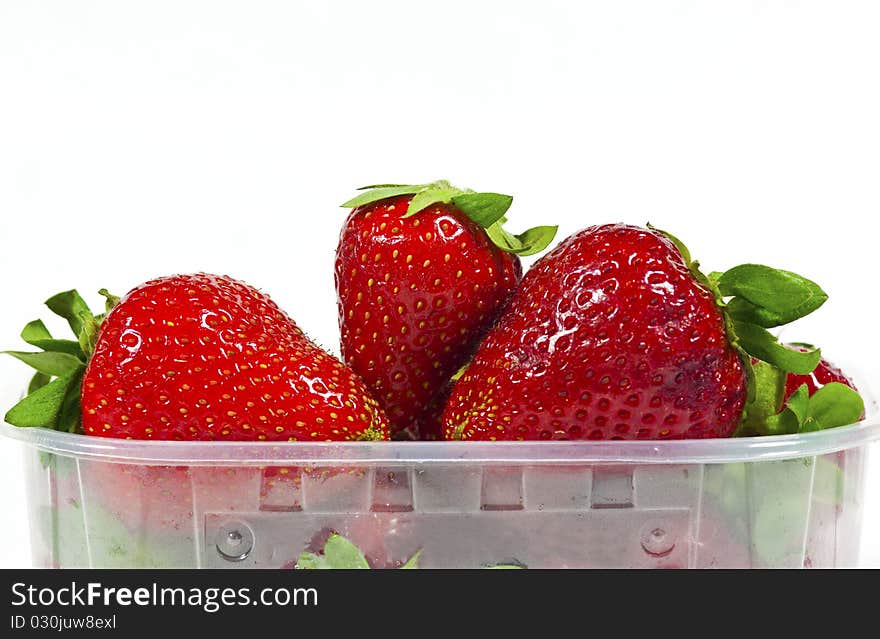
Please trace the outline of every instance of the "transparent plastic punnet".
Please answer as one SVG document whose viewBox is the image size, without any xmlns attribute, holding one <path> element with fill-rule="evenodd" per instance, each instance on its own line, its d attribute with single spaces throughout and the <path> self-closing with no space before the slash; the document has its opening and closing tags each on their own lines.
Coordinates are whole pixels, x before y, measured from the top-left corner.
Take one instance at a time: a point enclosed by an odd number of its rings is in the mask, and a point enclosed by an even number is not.
<svg viewBox="0 0 880 639">
<path fill-rule="evenodd" d="M 2 426 L 2 433 L 25 444 L 25 469 L 34 565 L 42 567 L 131 567 L 270 568 L 293 567 L 303 550 L 318 551 L 331 532 L 343 534 L 360 547 L 373 567 L 398 567 L 421 548 L 421 568 L 479 567 L 514 564 L 532 568 L 591 567 L 638 568 L 777 567 L 835 567 L 856 565 L 865 492 L 864 479 L 868 443 L 880 438 L 880 421 L 875 411 L 857 425 L 800 435 L 714 440 L 570 442 L 384 442 L 318 443 L 125 441 Z"/>
</svg>

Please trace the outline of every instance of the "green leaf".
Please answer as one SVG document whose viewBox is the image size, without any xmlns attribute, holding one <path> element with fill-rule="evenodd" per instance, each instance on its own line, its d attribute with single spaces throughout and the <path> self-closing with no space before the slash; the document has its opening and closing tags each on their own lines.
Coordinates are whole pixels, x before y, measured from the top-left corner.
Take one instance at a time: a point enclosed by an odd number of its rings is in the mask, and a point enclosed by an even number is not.
<svg viewBox="0 0 880 639">
<path fill-rule="evenodd" d="M 419 569 L 419 564 L 420 558 L 423 552 L 423 549 L 420 549 L 405 562 L 399 569 Z"/>
<path fill-rule="evenodd" d="M 510 207 L 513 201 L 512 196 L 494 193 L 463 193 L 452 198 L 452 203 L 464 213 L 473 221 L 484 229 L 489 228 L 503 217 Z"/>
<path fill-rule="evenodd" d="M 500 221 L 485 229 L 487 234 L 492 242 L 501 249 L 507 252 L 516 253 L 523 248 L 522 242 L 516 237 L 506 231 L 502 226 Z"/>
<path fill-rule="evenodd" d="M 800 431 L 808 409 L 809 396 L 807 387 L 803 384 L 788 400 L 784 408 L 777 414 L 768 416 L 757 432 L 761 435 L 774 435 L 793 434 Z"/>
<path fill-rule="evenodd" d="M 860 420 L 864 414 L 864 402 L 857 392 L 844 384 L 833 382 L 822 387 L 811 396 L 807 385 L 802 383 L 786 401 L 784 407 L 776 413 L 769 413 L 770 403 L 753 412 L 751 406 L 747 407 L 747 418 L 741 428 L 744 432 L 737 432 L 738 436 L 743 434 L 774 435 L 810 432 L 853 424 Z M 759 378 L 763 378 L 762 369 L 772 368 L 769 364 L 761 363 L 758 368 Z"/>
<path fill-rule="evenodd" d="M 65 353 L 48 351 L 33 353 L 17 351 L 3 351 L 1 352 L 16 358 L 40 372 L 50 376 L 63 376 L 71 373 L 79 368 L 83 367 L 83 362 L 78 358 L 72 355 Z"/>
<path fill-rule="evenodd" d="M 689 250 L 684 243 L 675 236 L 668 232 L 661 229 L 659 229 L 648 223 L 647 228 L 657 232 L 664 236 L 673 243 L 681 255 L 686 265 L 690 268 L 693 263 Z"/>
<path fill-rule="evenodd" d="M 78 359 L 82 362 L 85 362 L 85 357 L 78 342 L 71 340 L 52 339 L 50 340 L 26 340 L 29 344 L 35 347 L 40 348 L 45 351 L 57 353 L 65 353 Z"/>
<path fill-rule="evenodd" d="M 82 328 L 78 335 L 78 345 L 87 358 L 93 353 L 97 340 L 98 333 L 100 328 L 100 320 L 89 313 L 88 315 L 83 314 L 82 319 Z"/>
<path fill-rule="evenodd" d="M 746 402 L 750 403 L 754 401 L 756 397 L 756 388 L 755 365 L 752 358 L 738 345 L 730 321 L 726 319 L 725 323 L 727 326 L 728 338 L 734 346 L 734 349 L 739 356 L 743 367 L 746 379 Z"/>
<path fill-rule="evenodd" d="M 373 184 L 375 185 L 370 185 L 359 187 L 355 190 L 359 191 L 372 190 L 372 189 L 385 188 L 394 187 L 392 188 L 409 186 L 411 185 L 397 184 Z"/>
<path fill-rule="evenodd" d="M 47 375 L 43 373 L 37 372 L 33 376 L 29 384 L 27 393 L 30 394 L 48 384 L 51 380 L 51 376 Z"/>
<path fill-rule="evenodd" d="M 366 560 L 362 552 L 350 541 L 341 535 L 334 534 L 329 537 L 324 549 L 324 555 L 334 568 L 359 569 L 369 569 L 369 565 Z"/>
<path fill-rule="evenodd" d="M 733 319 L 754 324 L 766 328 L 777 327 L 798 319 L 790 314 L 783 314 L 764 308 L 755 305 L 742 298 L 734 297 L 725 305 L 725 312 Z"/>
<path fill-rule="evenodd" d="M 522 256 L 533 255 L 545 249 L 555 237 L 558 227 L 554 226 L 541 226 L 530 229 L 519 235 L 513 235 L 503 229 L 504 215 L 511 205 L 513 197 L 496 193 L 477 193 L 470 190 L 461 190 L 442 180 L 428 184 L 416 185 L 375 185 L 368 187 L 362 187 L 363 192 L 342 205 L 347 208 L 352 208 L 400 195 L 413 195 L 403 217 L 409 217 L 438 202 L 451 202 L 466 215 L 485 230 L 491 241 L 503 250 Z"/>
<path fill-rule="evenodd" d="M 813 486 L 811 498 L 814 504 L 819 503 L 834 506 L 839 506 L 843 504 L 846 493 L 847 482 L 846 475 L 841 467 L 837 463 L 835 454 L 830 456 L 815 456 L 815 468 Z"/>
<path fill-rule="evenodd" d="M 72 340 L 67 340 L 53 339 L 50 333 L 41 320 L 38 319 L 27 324 L 21 332 L 21 338 L 28 344 L 46 351 L 52 351 L 70 354 L 84 361 L 86 361 L 78 343 Z"/>
<path fill-rule="evenodd" d="M 300 555 L 294 568 L 301 569 L 369 569 L 370 567 L 363 554 L 353 543 L 341 535 L 334 533 L 328 539 L 321 554 L 305 552 Z M 399 569 L 417 569 L 424 549 L 418 549 Z M 513 563 L 484 566 L 488 569 L 522 569 L 526 566 Z"/>
<path fill-rule="evenodd" d="M 30 344 L 34 341 L 52 340 L 52 336 L 41 320 L 37 319 L 27 324 L 21 332 L 21 338 L 26 342 Z"/>
<path fill-rule="evenodd" d="M 767 416 L 777 413 L 780 409 L 787 376 L 785 372 L 770 364 L 765 361 L 759 361 L 752 364 L 756 392 L 755 399 L 750 406 L 749 411 L 759 416 Z"/>
<path fill-rule="evenodd" d="M 558 230 L 558 226 L 540 226 L 531 228 L 521 234 L 516 236 L 523 246 L 522 250 L 517 254 L 521 256 L 526 256 L 538 253 L 544 250 L 554 239 Z"/>
<path fill-rule="evenodd" d="M 760 430 L 756 431 L 756 434 L 768 436 L 777 435 L 792 434 L 798 432 L 799 426 L 797 419 L 794 414 L 786 410 L 766 418 Z"/>
<path fill-rule="evenodd" d="M 414 195 L 410 202 L 406 212 L 401 218 L 407 218 L 412 216 L 432 205 L 441 202 L 447 203 L 451 201 L 454 195 L 461 192 L 453 187 L 436 187 L 432 186 Z"/>
<path fill-rule="evenodd" d="M 530 229 L 519 235 L 512 235 L 501 226 L 503 220 L 499 220 L 486 229 L 487 234 L 494 244 L 503 250 L 521 256 L 533 255 L 545 249 L 553 240 L 558 230 L 558 226 L 541 226 Z"/>
<path fill-rule="evenodd" d="M 733 320 L 733 324 L 739 346 L 747 353 L 780 369 L 797 374 L 807 374 L 813 371 L 821 358 L 821 353 L 819 349 L 805 352 L 797 351 L 787 348 L 779 343 L 776 338 L 764 328 L 752 323 Z"/>
<path fill-rule="evenodd" d="M 60 408 L 57 421 L 55 428 L 60 431 L 65 432 L 74 433 L 82 430 L 81 390 L 82 380 L 85 370 L 83 366 L 72 376 Z"/>
<path fill-rule="evenodd" d="M 800 342 L 787 342 L 787 346 L 793 346 L 803 348 L 809 350 L 813 350 L 818 347 L 812 343 Z"/>
<path fill-rule="evenodd" d="M 121 298 L 118 296 L 112 294 L 105 288 L 101 288 L 98 292 L 101 296 L 105 297 L 105 314 L 108 313 L 120 302 Z"/>
<path fill-rule="evenodd" d="M 394 186 L 383 186 L 372 188 L 349 200 L 340 206 L 344 208 L 356 208 L 368 204 L 392 197 L 403 195 L 415 194 L 429 187 L 431 185 L 396 185 Z"/>
<path fill-rule="evenodd" d="M 334 533 L 327 540 L 321 554 L 306 552 L 302 553 L 295 564 L 297 569 L 371 569 L 363 554 L 353 543 L 341 535 Z M 402 565 L 400 569 L 418 569 L 422 550 L 420 549 Z"/>
<path fill-rule="evenodd" d="M 302 569 L 309 570 L 326 568 L 323 557 L 314 553 L 308 552 L 303 552 L 299 556 L 295 565 L 295 569 Z"/>
<path fill-rule="evenodd" d="M 740 314 L 741 318 L 764 327 L 776 326 L 790 322 L 805 316 L 819 308 L 828 298 L 827 294 L 814 282 L 792 272 L 772 268 L 764 265 L 746 264 L 731 268 L 719 278 L 718 283 L 721 294 L 726 297 L 737 296 L 752 306 L 741 305 L 734 310 Z M 755 313 L 754 307 L 767 310 L 766 314 Z M 752 314 L 754 318 L 741 316 Z"/>
<path fill-rule="evenodd" d="M 785 372 L 764 361 L 758 361 L 750 365 L 750 388 L 753 392 L 753 396 L 749 400 L 745 408 L 742 422 L 734 436 L 749 436 L 757 434 L 768 434 L 773 425 L 768 426 L 768 420 L 780 412 L 787 374 Z"/>
<path fill-rule="evenodd" d="M 79 337 L 83 327 L 83 317 L 92 317 L 92 314 L 88 306 L 76 290 L 70 290 L 56 295 L 47 300 L 46 304 L 53 312 L 67 320 L 73 333 Z"/>
<path fill-rule="evenodd" d="M 336 533 L 330 535 L 324 547 L 322 556 L 311 553 L 303 553 L 298 560 L 297 567 L 307 569 L 369 569 L 370 567 L 361 551 L 351 541 Z"/>
<path fill-rule="evenodd" d="M 809 413 L 801 428 L 803 432 L 828 429 L 853 424 L 859 421 L 864 413 L 864 402 L 858 393 L 847 385 L 832 381 L 816 391 L 809 400 Z"/>
<path fill-rule="evenodd" d="M 785 408 L 792 413 L 799 427 L 807 421 L 809 415 L 811 399 L 809 393 L 809 387 L 805 384 L 801 384 L 787 400 Z"/>
<path fill-rule="evenodd" d="M 12 425 L 22 427 L 34 427 L 55 428 L 58 422 L 58 418 L 71 385 L 76 385 L 76 380 L 81 378 L 79 371 L 69 375 L 63 376 L 36 390 L 27 396 L 6 413 L 5 420 Z"/>
<path fill-rule="evenodd" d="M 56 464 L 57 458 L 55 454 L 43 451 L 39 451 L 38 457 L 42 468 L 45 469 L 55 468 Z"/>
</svg>

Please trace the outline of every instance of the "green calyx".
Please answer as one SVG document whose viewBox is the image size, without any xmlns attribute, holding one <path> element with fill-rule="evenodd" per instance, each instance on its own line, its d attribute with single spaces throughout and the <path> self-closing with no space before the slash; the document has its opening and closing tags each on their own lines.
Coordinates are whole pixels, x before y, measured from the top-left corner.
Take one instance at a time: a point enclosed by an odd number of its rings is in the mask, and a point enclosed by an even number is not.
<svg viewBox="0 0 880 639">
<path fill-rule="evenodd" d="M 752 365 L 755 389 L 755 398 L 748 406 L 743 419 L 735 435 L 740 436 L 767 435 L 780 435 L 810 432 L 848 425 L 857 422 L 864 413 L 864 401 L 857 392 L 845 384 L 833 382 L 824 385 L 810 397 L 807 385 L 803 384 L 783 403 L 787 374 L 770 364 L 760 361 Z"/>
<path fill-rule="evenodd" d="M 328 538 L 320 554 L 309 552 L 303 552 L 299 557 L 295 565 L 295 569 L 372 569 L 361 550 L 351 541 L 339 534 L 333 532 Z M 418 549 L 399 569 L 420 569 L 419 562 L 424 549 Z M 507 563 L 484 566 L 485 568 L 496 569 L 522 569 L 526 567 L 516 563 Z"/>
<path fill-rule="evenodd" d="M 371 568 L 364 555 L 358 547 L 349 540 L 341 535 L 333 532 L 326 542 L 321 554 L 306 552 L 302 553 L 297 560 L 295 568 L 300 569 L 367 569 Z M 419 569 L 419 559 L 422 552 L 420 549 L 402 565 L 400 569 Z"/>
<path fill-rule="evenodd" d="M 358 189 L 362 193 L 342 204 L 343 208 L 355 208 L 393 197 L 411 195 L 410 203 L 402 218 L 414 216 L 431 205 L 442 203 L 453 205 L 483 229 L 493 243 L 504 251 L 521 256 L 533 255 L 544 250 L 555 237 L 559 226 L 537 226 L 517 235 L 509 233 L 502 227 L 506 220 L 505 215 L 513 200 L 512 196 L 488 192 L 483 193 L 460 189 L 442 180 L 433 183 L 417 185 L 402 185 L 390 184 L 366 186 Z"/>
<path fill-rule="evenodd" d="M 46 303 L 50 310 L 67 321 L 76 339 L 55 339 L 40 319 L 27 323 L 20 336 L 27 344 L 41 350 L 34 352 L 12 351 L 2 351 L 37 370 L 29 385 L 27 395 L 6 413 L 5 421 L 18 427 L 42 427 L 68 432 L 81 431 L 81 416 L 80 395 L 82 379 L 88 362 L 94 349 L 101 323 L 106 315 L 119 300 L 102 289 L 100 293 L 107 299 L 105 314 L 94 315 L 82 297 L 74 290 L 64 292 L 50 298 Z"/>
<path fill-rule="evenodd" d="M 857 422 L 864 410 L 863 400 L 855 391 L 840 383 L 828 384 L 810 398 L 805 385 L 784 402 L 785 385 L 788 374 L 805 375 L 813 372 L 822 357 L 820 349 L 805 345 L 804 350 L 796 350 L 782 344 L 768 329 L 788 324 L 817 310 L 829 297 L 815 282 L 794 273 L 757 264 L 740 265 L 723 272 L 702 273 L 685 245 L 674 236 L 648 224 L 649 228 L 662 234 L 676 246 L 694 277 L 713 293 L 724 318 L 728 340 L 739 353 L 747 376 L 747 400 L 736 436 L 752 435 L 789 434 L 835 427 Z"/>
</svg>

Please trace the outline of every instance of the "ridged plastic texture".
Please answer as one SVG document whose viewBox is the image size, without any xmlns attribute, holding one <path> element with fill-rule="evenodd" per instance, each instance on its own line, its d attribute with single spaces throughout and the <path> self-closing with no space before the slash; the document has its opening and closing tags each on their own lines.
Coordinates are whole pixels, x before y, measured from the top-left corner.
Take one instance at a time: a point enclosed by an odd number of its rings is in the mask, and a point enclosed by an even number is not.
<svg viewBox="0 0 880 639">
<path fill-rule="evenodd" d="M 606 442 L 542 442 L 216 443 L 124 441 L 2 426 L 0 432 L 23 443 L 34 566 L 43 567 L 291 567 L 304 549 L 318 550 L 331 531 L 345 535 L 361 547 L 374 567 L 396 567 L 421 548 L 423 568 L 475 567 L 514 563 L 533 568 L 582 567 L 655 568 L 762 567 L 839 567 L 856 565 L 865 492 L 864 477 L 869 442 L 880 439 L 880 420 L 874 410 L 858 425 L 802 435 L 718 440 Z"/>
</svg>

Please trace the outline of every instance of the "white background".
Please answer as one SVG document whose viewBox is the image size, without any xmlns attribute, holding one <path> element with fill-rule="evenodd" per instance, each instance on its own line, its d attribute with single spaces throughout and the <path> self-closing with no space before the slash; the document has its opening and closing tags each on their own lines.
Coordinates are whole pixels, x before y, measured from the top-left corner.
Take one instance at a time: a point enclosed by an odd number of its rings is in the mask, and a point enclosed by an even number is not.
<svg viewBox="0 0 880 639">
<path fill-rule="evenodd" d="M 680 236 L 709 271 L 751 261 L 784 267 L 816 279 L 832 295 L 828 305 L 787 332 L 784 337 L 820 343 L 829 358 L 854 364 L 865 378 L 880 386 L 880 349 L 876 335 L 876 259 L 880 212 L 880 37 L 880 10 L 874 2 L 719 1 L 533 2 L 349 2 L 298 1 L 276 2 L 58 2 L 1 0 L 0 16 L 0 346 L 18 349 L 17 333 L 27 321 L 49 313 L 40 305 L 50 294 L 78 286 L 96 306 L 98 287 L 122 292 L 155 275 L 201 270 L 227 273 L 266 289 L 322 346 L 338 349 L 332 259 L 345 201 L 356 186 L 378 182 L 422 182 L 444 177 L 463 186 L 514 194 L 511 228 L 559 222 L 560 238 L 590 224 L 613 221 L 651 222 Z M 0 483 L 4 488 L 0 566 L 26 566 L 30 562 L 19 449 L 9 441 L 0 441 Z M 880 454 L 874 456 L 863 550 L 866 565 L 880 565 Z M 10 407 L 26 382 L 26 367 L 6 357 L 0 361 L 0 406 Z"/>
</svg>

